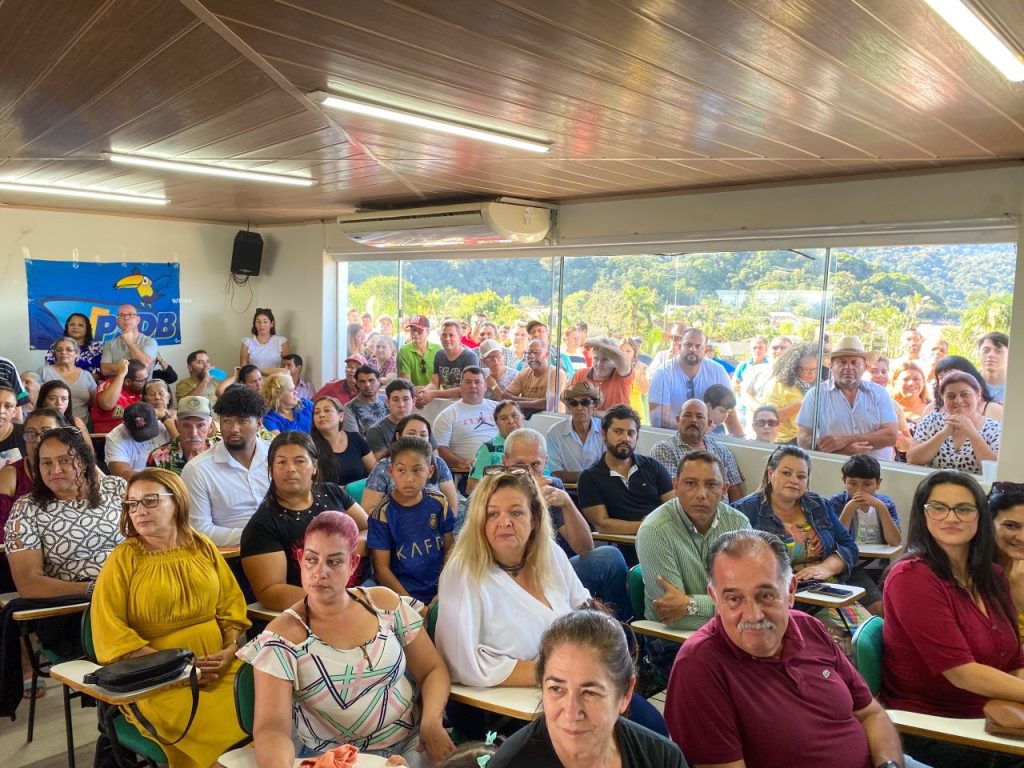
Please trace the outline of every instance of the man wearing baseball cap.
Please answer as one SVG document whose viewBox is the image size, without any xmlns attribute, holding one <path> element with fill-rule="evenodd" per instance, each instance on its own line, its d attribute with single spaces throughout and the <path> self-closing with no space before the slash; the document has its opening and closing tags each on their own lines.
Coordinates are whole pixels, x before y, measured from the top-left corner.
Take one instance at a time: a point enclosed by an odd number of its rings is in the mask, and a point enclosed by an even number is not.
<svg viewBox="0 0 1024 768">
<path fill-rule="evenodd" d="M 403 328 L 409 336 L 409 341 L 400 348 L 397 358 L 398 377 L 411 381 L 416 388 L 426 386 L 430 383 L 433 373 L 433 363 L 436 353 L 441 350 L 441 346 L 428 340 L 430 325 L 428 318 L 423 315 L 412 315 Z"/>
<path fill-rule="evenodd" d="M 171 435 L 168 429 L 158 419 L 155 411 L 152 406 L 144 402 L 137 402 L 126 407 L 123 414 L 123 422 L 108 433 L 105 445 L 105 459 L 111 474 L 127 479 L 146 466 L 147 457 L 153 449 L 169 440 Z"/>
<path fill-rule="evenodd" d="M 183 467 L 193 458 L 212 447 L 215 441 L 212 436 L 214 432 L 210 400 L 202 396 L 187 396 L 180 399 L 175 422 L 178 435 L 168 442 L 154 449 L 149 455 L 145 465 L 165 469 L 180 475 Z"/>
<path fill-rule="evenodd" d="M 358 368 L 367 364 L 366 358 L 360 354 L 350 354 L 345 361 L 345 379 L 334 380 L 327 383 L 313 396 L 313 401 L 327 395 L 334 398 L 343 405 L 347 403 L 359 394 L 355 374 Z"/>
<path fill-rule="evenodd" d="M 868 356 L 859 338 L 849 335 L 840 339 L 831 353 L 831 378 L 821 382 L 810 389 L 805 396 L 796 421 L 798 429 L 797 442 L 803 448 L 850 455 L 868 452 L 880 460 L 892 460 L 894 447 L 898 434 L 898 424 L 894 404 L 886 389 L 862 378 L 868 363 Z M 812 445 L 812 432 L 815 422 L 815 411 L 817 411 L 817 442 Z"/>
</svg>

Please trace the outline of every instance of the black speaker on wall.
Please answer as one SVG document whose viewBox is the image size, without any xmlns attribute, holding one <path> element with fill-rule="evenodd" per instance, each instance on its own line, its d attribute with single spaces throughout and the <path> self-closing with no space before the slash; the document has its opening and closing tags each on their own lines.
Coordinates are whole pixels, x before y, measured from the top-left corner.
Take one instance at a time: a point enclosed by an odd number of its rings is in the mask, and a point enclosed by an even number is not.
<svg viewBox="0 0 1024 768">
<path fill-rule="evenodd" d="M 234 242 L 230 271 L 235 275 L 252 276 L 258 276 L 260 272 L 263 244 L 262 236 L 258 233 L 240 230 L 236 235 Z"/>
</svg>

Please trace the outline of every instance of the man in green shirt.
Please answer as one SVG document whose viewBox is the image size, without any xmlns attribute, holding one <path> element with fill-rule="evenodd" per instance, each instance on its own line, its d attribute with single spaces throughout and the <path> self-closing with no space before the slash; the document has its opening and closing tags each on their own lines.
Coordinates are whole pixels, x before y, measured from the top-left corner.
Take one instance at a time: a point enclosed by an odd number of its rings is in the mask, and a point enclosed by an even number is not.
<svg viewBox="0 0 1024 768">
<path fill-rule="evenodd" d="M 397 357 L 398 377 L 411 381 L 414 386 L 421 387 L 429 385 L 433 374 L 433 363 L 435 355 L 441 348 L 439 344 L 428 342 L 428 336 L 430 324 L 428 318 L 422 315 L 413 315 L 404 327 L 411 340 L 402 346 Z"/>
<path fill-rule="evenodd" d="M 714 604 L 708 593 L 707 555 L 714 541 L 726 531 L 751 528 L 748 518 L 722 501 L 727 490 L 722 460 L 709 451 L 691 451 L 682 457 L 674 483 L 675 497 L 654 510 L 642 522 L 637 533 L 636 548 L 644 579 L 645 619 L 662 622 L 674 629 L 695 630 L 704 625 L 714 615 Z M 652 643 L 651 658 L 666 677 L 679 646 L 674 643 L 663 641 Z"/>
</svg>

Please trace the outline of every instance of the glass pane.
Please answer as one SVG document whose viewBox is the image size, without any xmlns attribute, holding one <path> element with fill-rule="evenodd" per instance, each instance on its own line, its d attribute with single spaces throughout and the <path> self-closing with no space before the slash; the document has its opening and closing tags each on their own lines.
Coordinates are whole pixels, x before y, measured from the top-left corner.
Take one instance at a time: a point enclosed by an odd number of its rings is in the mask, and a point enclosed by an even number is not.
<svg viewBox="0 0 1024 768">
<path fill-rule="evenodd" d="M 844 454 L 869 453 L 882 459 L 981 473 L 983 460 L 995 458 L 998 447 L 1008 352 L 1008 338 L 1016 253 L 1013 243 L 989 244 L 847 248 L 834 250 L 829 285 L 828 329 L 832 347 L 831 375 L 836 387 L 849 393 L 858 392 L 852 410 L 833 392 L 832 402 L 819 405 L 815 448 Z M 946 404 L 935 380 L 954 370 L 968 373 L 964 380 L 943 386 L 953 387 Z M 863 370 L 859 378 L 877 384 L 877 392 L 859 383 L 857 373 Z"/>
<path fill-rule="evenodd" d="M 339 307 L 345 310 L 346 324 L 339 338 L 343 354 L 338 356 L 360 355 L 380 372 L 382 382 L 386 384 L 397 375 L 396 356 L 402 333 L 398 319 L 400 302 L 399 279 L 399 262 L 391 260 L 350 262 L 340 266 L 347 269 L 346 292 L 339 300 Z"/>
</svg>

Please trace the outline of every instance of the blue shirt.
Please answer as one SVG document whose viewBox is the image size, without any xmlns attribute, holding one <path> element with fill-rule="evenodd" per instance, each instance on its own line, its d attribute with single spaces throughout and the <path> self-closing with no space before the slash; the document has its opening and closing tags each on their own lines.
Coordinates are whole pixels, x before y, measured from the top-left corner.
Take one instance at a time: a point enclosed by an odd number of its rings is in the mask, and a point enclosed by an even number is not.
<svg viewBox="0 0 1024 768">
<path fill-rule="evenodd" d="M 688 378 L 677 361 L 659 369 L 653 374 L 648 395 L 652 408 L 656 405 L 669 406 L 672 425 L 683 403 L 690 399 L 702 399 L 707 388 L 715 384 L 721 384 L 731 389 L 731 383 L 724 367 L 714 360 L 703 359 L 696 375 L 692 380 Z"/>
<path fill-rule="evenodd" d="M 368 523 L 367 544 L 368 549 L 391 551 L 390 569 L 409 593 L 418 600 L 428 603 L 436 596 L 439 577 L 444 563 L 444 536 L 454 532 L 455 518 L 444 496 L 434 491 L 425 490 L 419 503 L 413 506 L 402 506 L 389 493 L 370 514 Z"/>
<path fill-rule="evenodd" d="M 601 420 L 593 416 L 585 445 L 573 428 L 571 418 L 564 419 L 550 428 L 546 436 L 548 463 L 551 471 L 581 472 L 596 462 L 604 453 L 604 444 L 601 434 Z"/>
<path fill-rule="evenodd" d="M 820 539 L 823 547 L 823 559 L 833 554 L 839 554 L 846 566 L 846 572 L 839 577 L 846 578 L 858 558 L 858 548 L 849 531 L 843 526 L 828 500 L 813 492 L 807 491 L 800 500 L 805 517 Z M 774 513 L 770 503 L 759 490 L 735 502 L 731 506 L 748 516 L 753 528 L 775 534 L 785 541 L 789 536 L 782 522 Z"/>
<path fill-rule="evenodd" d="M 883 424 L 898 423 L 892 399 L 884 388 L 870 381 L 860 381 L 857 395 L 852 407 L 844 392 L 837 387 L 832 378 L 811 388 L 805 396 L 796 420 L 797 426 L 813 429 L 816 408 L 818 412 L 817 436 L 863 434 L 878 430 Z M 870 454 L 881 460 L 893 460 L 893 447 L 874 449 Z"/>
<path fill-rule="evenodd" d="M 313 404 L 310 400 L 302 398 L 293 410 L 293 417 L 290 421 L 276 411 L 272 411 L 266 414 L 262 420 L 265 430 L 282 432 L 287 431 L 300 431 L 309 434 L 311 429 Z"/>
<path fill-rule="evenodd" d="M 880 523 L 876 524 L 873 531 L 864 531 L 862 536 L 859 527 L 860 514 L 855 513 L 851 518 L 850 531 L 852 537 L 860 544 L 885 544 L 885 538 L 881 531 Z M 849 492 L 844 491 L 829 498 L 828 500 L 837 516 L 841 516 L 842 511 L 850 500 Z M 900 522 L 897 510 L 893 501 L 885 495 L 875 493 L 875 497 L 884 504 L 896 527 L 900 528 Z"/>
</svg>

